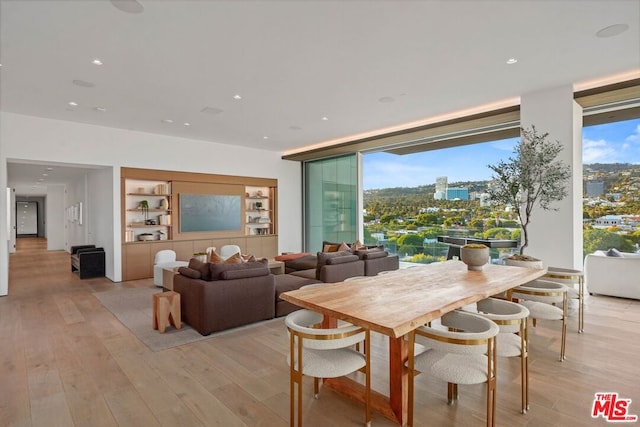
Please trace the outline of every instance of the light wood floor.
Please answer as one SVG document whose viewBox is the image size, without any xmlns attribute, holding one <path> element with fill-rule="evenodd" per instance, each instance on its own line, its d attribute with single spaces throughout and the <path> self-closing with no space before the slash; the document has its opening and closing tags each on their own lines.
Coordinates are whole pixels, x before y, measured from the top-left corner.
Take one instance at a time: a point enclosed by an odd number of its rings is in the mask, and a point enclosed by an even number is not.
<svg viewBox="0 0 640 427">
<path fill-rule="evenodd" d="M 285 359 L 288 343 L 282 321 L 268 322 L 252 328 L 159 352 L 152 352 L 99 303 L 91 293 L 119 286 L 149 286 L 152 279 L 115 284 L 105 279 L 79 280 L 70 270 L 67 252 L 48 252 L 42 239 L 18 239 L 18 253 L 10 255 L 10 279 L 9 296 L 0 298 L 0 426 L 288 426 L 288 370 Z M 568 361 L 558 362 L 559 343 L 558 322 L 541 322 L 531 333 L 530 383 L 531 409 L 525 416 L 520 414 L 519 359 L 499 359 L 497 421 L 499 426 L 555 426 L 606 425 L 603 419 L 591 419 L 591 408 L 595 392 L 618 392 L 621 397 L 632 399 L 631 413 L 640 415 L 640 301 L 593 296 L 586 299 L 585 334 L 577 335 L 575 313 L 570 320 L 567 347 Z M 460 401 L 454 406 L 446 405 L 446 384 L 425 376 L 417 378 L 416 426 L 480 426 L 484 424 L 485 404 L 483 386 L 460 386 Z M 362 406 L 329 390 L 322 391 L 319 401 L 312 398 L 312 381 L 308 379 L 305 389 L 305 426 L 362 426 L 363 412 Z M 377 335 L 374 339 L 374 389 L 386 391 L 385 339 Z M 375 414 L 373 426 L 393 426 L 391 422 Z"/>
</svg>

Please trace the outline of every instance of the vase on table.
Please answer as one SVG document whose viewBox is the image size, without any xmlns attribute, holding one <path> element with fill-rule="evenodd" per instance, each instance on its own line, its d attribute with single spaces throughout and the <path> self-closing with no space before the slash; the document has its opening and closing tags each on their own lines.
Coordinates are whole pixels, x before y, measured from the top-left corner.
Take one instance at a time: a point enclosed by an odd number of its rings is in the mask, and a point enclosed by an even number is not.
<svg viewBox="0 0 640 427">
<path fill-rule="evenodd" d="M 484 265 L 488 263 L 490 255 L 488 247 L 484 245 L 480 244 L 468 244 L 460 247 L 460 257 L 462 261 L 466 264 L 469 270 L 474 271 L 478 271 L 482 270 Z"/>
</svg>

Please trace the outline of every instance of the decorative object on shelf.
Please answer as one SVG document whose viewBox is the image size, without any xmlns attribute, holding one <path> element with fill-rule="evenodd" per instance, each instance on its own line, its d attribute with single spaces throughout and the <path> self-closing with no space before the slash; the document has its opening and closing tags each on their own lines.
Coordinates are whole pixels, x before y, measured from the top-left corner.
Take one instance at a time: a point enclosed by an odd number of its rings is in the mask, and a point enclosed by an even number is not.
<svg viewBox="0 0 640 427">
<path fill-rule="evenodd" d="M 157 230 L 156 232 L 158 235 L 158 239 L 156 240 L 167 240 L 167 235 L 161 230 Z"/>
<path fill-rule="evenodd" d="M 137 187 L 136 191 L 138 191 L 136 192 L 141 194 L 146 192 L 145 191 L 144 187 Z"/>
<path fill-rule="evenodd" d="M 488 263 L 490 255 L 488 247 L 482 244 L 466 244 L 460 248 L 460 256 L 462 261 L 468 266 L 468 270 L 474 271 L 478 271 L 482 270 L 484 265 Z"/>
<path fill-rule="evenodd" d="M 549 141 L 547 133 L 539 134 L 533 124 L 529 129 L 521 128 L 521 140 L 514 150 L 514 156 L 509 158 L 506 162 L 502 160 L 496 164 L 487 166 L 493 171 L 492 181 L 488 191 L 490 200 L 506 206 L 511 206 L 515 209 L 521 225 L 522 233 L 520 252 L 511 257 L 522 260 L 538 260 L 532 257 L 524 255 L 524 250 L 529 244 L 528 228 L 534 207 L 538 206 L 544 210 L 558 210 L 551 208 L 551 204 L 556 201 L 560 201 L 567 196 L 567 186 L 571 174 L 569 166 L 557 158 L 563 147 L 559 141 Z"/>
<path fill-rule="evenodd" d="M 138 207 L 142 212 L 144 216 L 145 221 L 148 219 L 149 205 L 147 200 L 143 200 L 138 203 Z"/>
<path fill-rule="evenodd" d="M 163 198 L 160 200 L 159 209 L 168 210 L 169 208 L 169 203 L 167 199 L 165 198 Z"/>
<path fill-rule="evenodd" d="M 256 197 L 262 197 L 263 195 L 262 191 L 261 190 L 257 190 L 259 191 L 256 191 Z"/>
<path fill-rule="evenodd" d="M 147 219 L 146 221 L 145 219 L 145 225 L 156 225 L 156 220 L 151 219 Z"/>
<path fill-rule="evenodd" d="M 143 241 L 149 241 L 154 240 L 154 237 L 152 233 L 142 233 L 138 235 L 138 240 Z"/>
<path fill-rule="evenodd" d="M 263 209 L 263 203 L 261 202 L 255 202 L 255 204 L 254 205 L 256 210 L 260 210 Z"/>
</svg>

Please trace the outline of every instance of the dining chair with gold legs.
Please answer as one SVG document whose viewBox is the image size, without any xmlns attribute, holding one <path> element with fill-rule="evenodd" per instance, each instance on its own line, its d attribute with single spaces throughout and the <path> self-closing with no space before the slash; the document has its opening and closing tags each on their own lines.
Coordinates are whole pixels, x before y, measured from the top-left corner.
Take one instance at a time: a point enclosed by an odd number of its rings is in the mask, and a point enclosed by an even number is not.
<svg viewBox="0 0 640 427">
<path fill-rule="evenodd" d="M 500 331 L 496 338 L 496 353 L 498 357 L 520 357 L 521 367 L 521 412 L 525 415 L 529 408 L 528 389 L 528 321 L 529 311 L 525 306 L 508 301 L 494 298 L 489 298 L 477 302 L 477 310 L 479 314 L 488 318 L 498 325 Z"/>
<path fill-rule="evenodd" d="M 508 299 L 518 298 L 520 304 L 524 305 L 529 311 L 533 326 L 536 327 L 538 319 L 547 320 L 562 320 L 561 333 L 560 358 L 561 363 L 566 359 L 565 348 L 566 350 L 567 308 L 567 297 L 568 287 L 560 283 L 538 279 L 521 286 L 516 287 L 508 292 Z M 561 308 L 556 305 L 561 303 Z"/>
<path fill-rule="evenodd" d="M 417 372 L 426 373 L 448 383 L 448 404 L 454 403 L 458 397 L 458 384 L 473 384 L 486 383 L 487 397 L 486 426 L 495 426 L 496 387 L 496 337 L 499 332 L 498 326 L 492 321 L 478 314 L 455 310 L 441 317 L 441 322 L 448 330 L 424 326 L 409 332 L 408 379 L 408 425 L 413 427 L 414 411 L 414 378 Z M 415 354 L 417 346 L 419 354 Z"/>
<path fill-rule="evenodd" d="M 359 371 L 364 371 L 365 379 L 365 424 L 370 427 L 371 421 L 370 396 L 371 392 L 370 355 L 370 334 L 369 330 L 349 324 L 336 328 L 322 328 L 323 315 L 303 308 L 290 314 L 285 319 L 285 324 L 288 329 L 290 340 L 290 351 L 287 361 L 290 367 L 290 423 L 292 427 L 296 425 L 296 396 L 297 398 L 297 426 L 302 427 L 302 394 L 303 376 L 309 376 L 314 378 L 314 397 L 319 398 L 319 380 L 323 378 L 334 378 L 343 376 Z M 364 354 L 359 352 L 352 348 L 356 343 L 364 342 Z"/>
</svg>

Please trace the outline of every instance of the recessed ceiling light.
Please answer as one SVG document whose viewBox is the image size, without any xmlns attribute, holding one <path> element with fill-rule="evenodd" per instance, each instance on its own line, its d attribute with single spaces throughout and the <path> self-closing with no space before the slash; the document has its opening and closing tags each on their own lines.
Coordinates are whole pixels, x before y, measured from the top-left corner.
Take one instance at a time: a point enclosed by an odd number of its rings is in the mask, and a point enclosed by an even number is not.
<svg viewBox="0 0 640 427">
<path fill-rule="evenodd" d="M 51 171 L 54 169 L 51 167 L 47 167 L 46 169 L 47 171 Z"/>
<path fill-rule="evenodd" d="M 68 101 L 68 105 L 69 105 L 73 107 L 75 107 L 79 105 L 79 104 L 73 101 L 69 102 Z"/>
<path fill-rule="evenodd" d="M 97 65 L 103 65 L 103 62 L 99 59 L 95 58 L 97 59 L 92 60 L 92 64 Z"/>
<path fill-rule="evenodd" d="M 323 121 L 328 121 L 328 117 L 325 116 L 323 117 L 322 118 Z"/>
<path fill-rule="evenodd" d="M 94 109 L 99 112 L 105 112 L 108 110 L 104 107 L 95 107 Z"/>
<path fill-rule="evenodd" d="M 515 58 L 510 58 L 505 62 L 510 65 L 517 63 L 519 61 Z"/>
<path fill-rule="evenodd" d="M 49 175 L 47 173 L 43 173 L 42 176 L 46 177 Z"/>
<path fill-rule="evenodd" d="M 266 140 L 270 138 L 267 136 L 263 136 L 263 140 L 264 139 Z"/>
<path fill-rule="evenodd" d="M 91 82 L 90 82 L 77 79 L 72 81 L 73 84 L 80 87 L 91 88 L 95 87 L 95 84 Z"/>
<path fill-rule="evenodd" d="M 110 0 L 111 4 L 116 8 L 123 12 L 135 14 L 140 13 L 144 11 L 144 7 L 138 1 L 134 0 Z"/>
<path fill-rule="evenodd" d="M 183 125 L 189 127 L 187 126 L 191 126 L 191 123 L 188 122 L 184 122 Z"/>
<path fill-rule="evenodd" d="M 596 36 L 600 38 L 604 38 L 613 37 L 623 33 L 628 30 L 629 26 L 626 24 L 615 24 L 610 26 L 603 28 L 596 32 Z"/>
<path fill-rule="evenodd" d="M 237 94 L 236 94 L 232 97 L 237 100 L 238 100 L 242 99 L 241 95 Z"/>
<path fill-rule="evenodd" d="M 172 119 L 162 119 L 161 121 L 164 123 L 170 124 L 174 122 L 173 121 Z"/>
</svg>

